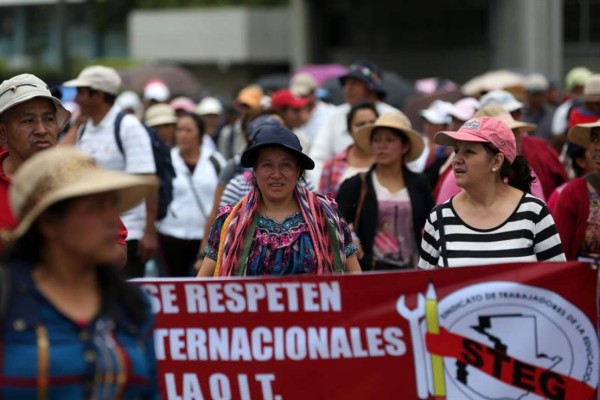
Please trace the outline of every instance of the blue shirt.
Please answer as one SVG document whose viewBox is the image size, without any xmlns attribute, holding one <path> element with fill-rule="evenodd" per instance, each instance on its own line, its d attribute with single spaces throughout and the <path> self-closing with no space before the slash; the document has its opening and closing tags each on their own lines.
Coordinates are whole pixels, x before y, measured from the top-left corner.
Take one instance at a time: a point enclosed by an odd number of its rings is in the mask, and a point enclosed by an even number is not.
<svg viewBox="0 0 600 400">
<path fill-rule="evenodd" d="M 1 320 L 0 363 L 0 399 L 27 399 L 32 398 L 65 399 L 110 398 L 137 399 L 153 399 L 159 397 L 156 381 L 156 369 L 152 333 L 152 317 L 148 301 L 147 319 L 142 323 L 136 322 L 127 314 L 117 298 L 103 299 L 103 310 L 93 320 L 83 323 L 71 320 L 54 307 L 35 286 L 31 276 L 31 264 L 19 261 L 9 265 L 10 295 L 9 302 Z M 115 310 L 111 318 L 108 313 L 109 309 Z"/>
</svg>

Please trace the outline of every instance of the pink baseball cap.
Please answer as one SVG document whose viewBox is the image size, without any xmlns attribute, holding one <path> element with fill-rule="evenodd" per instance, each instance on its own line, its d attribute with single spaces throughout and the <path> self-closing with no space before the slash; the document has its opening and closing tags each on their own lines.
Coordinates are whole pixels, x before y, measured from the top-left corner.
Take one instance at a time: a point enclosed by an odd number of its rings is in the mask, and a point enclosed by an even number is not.
<svg viewBox="0 0 600 400">
<path fill-rule="evenodd" d="M 442 145 L 452 145 L 457 141 L 462 141 L 488 143 L 500 151 L 511 164 L 514 160 L 516 156 L 516 143 L 514 135 L 512 131 L 506 123 L 497 118 L 485 116 L 475 118 L 471 119 L 464 123 L 458 131 L 442 131 L 437 133 L 434 138 L 434 143 Z"/>
</svg>

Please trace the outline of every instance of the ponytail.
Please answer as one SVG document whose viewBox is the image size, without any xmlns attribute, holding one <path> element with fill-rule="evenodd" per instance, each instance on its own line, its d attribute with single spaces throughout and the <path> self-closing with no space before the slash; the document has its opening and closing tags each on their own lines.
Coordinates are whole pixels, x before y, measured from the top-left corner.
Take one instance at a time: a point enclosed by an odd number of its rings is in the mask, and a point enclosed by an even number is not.
<svg viewBox="0 0 600 400">
<path fill-rule="evenodd" d="M 501 179 L 507 181 L 509 185 L 524 192 L 531 193 L 531 184 L 535 179 L 532 175 L 532 171 L 526 159 L 521 155 L 517 155 L 511 165 L 506 159 L 505 159 L 500 170 L 500 175 Z"/>
</svg>

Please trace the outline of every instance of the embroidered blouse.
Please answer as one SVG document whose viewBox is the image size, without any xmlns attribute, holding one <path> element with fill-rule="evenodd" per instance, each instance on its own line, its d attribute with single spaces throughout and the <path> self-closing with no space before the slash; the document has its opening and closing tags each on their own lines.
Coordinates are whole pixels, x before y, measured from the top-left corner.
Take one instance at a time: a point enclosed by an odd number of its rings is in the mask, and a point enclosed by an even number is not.
<svg viewBox="0 0 600 400">
<path fill-rule="evenodd" d="M 264 215 L 259 214 L 254 239 L 251 245 L 248 257 L 246 273 L 251 276 L 270 275 L 309 274 L 315 273 L 317 265 L 313 244 L 305 221 L 300 211 L 296 211 L 281 221 L 277 221 Z M 217 261 L 221 231 L 223 224 L 233 208 L 232 206 L 224 206 L 211 229 L 205 251 L 205 256 Z M 352 241 L 351 232 L 347 225 L 344 231 L 344 245 L 346 257 L 353 254 L 357 251 L 357 247 Z"/>
</svg>

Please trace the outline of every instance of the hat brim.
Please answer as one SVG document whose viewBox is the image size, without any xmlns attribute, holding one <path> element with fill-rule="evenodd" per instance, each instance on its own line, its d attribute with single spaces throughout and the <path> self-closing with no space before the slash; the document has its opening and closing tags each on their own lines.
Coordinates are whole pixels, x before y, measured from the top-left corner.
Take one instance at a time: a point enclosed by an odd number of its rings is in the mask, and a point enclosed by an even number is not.
<svg viewBox="0 0 600 400">
<path fill-rule="evenodd" d="M 26 233 L 41 214 L 51 206 L 61 201 L 78 197 L 116 191 L 118 196 L 118 200 L 117 207 L 119 212 L 123 212 L 140 203 L 150 190 L 158 185 L 156 178 L 133 175 L 98 169 L 94 169 L 80 174 L 77 180 L 63 187 L 53 191 L 47 196 L 43 197 L 41 201 L 30 211 L 22 218 L 19 224 L 11 234 L 11 239 L 16 239 L 22 236 Z"/>
<path fill-rule="evenodd" d="M 379 128 L 387 128 L 401 132 L 405 134 L 411 143 L 411 147 L 408 153 L 404 157 L 404 162 L 408 162 L 416 160 L 421 155 L 425 148 L 425 144 L 421 135 L 417 132 L 411 129 L 401 128 L 387 124 L 372 124 L 359 128 L 354 135 L 355 142 L 362 150 L 372 154 L 371 147 L 371 138 L 373 131 Z"/>
<path fill-rule="evenodd" d="M 301 168 L 308 170 L 313 170 L 315 167 L 315 163 L 310 157 L 294 148 L 283 144 L 277 143 L 264 143 L 252 147 L 244 151 L 241 157 L 241 165 L 246 168 L 252 168 L 255 166 L 260 150 L 266 148 L 270 147 L 274 147 L 281 148 L 290 152 L 294 154 L 298 158 Z"/>
<path fill-rule="evenodd" d="M 386 90 L 380 85 L 370 83 L 364 75 L 357 71 L 351 71 L 346 74 L 339 77 L 338 79 L 341 86 L 344 85 L 347 78 L 355 78 L 359 79 L 364 82 L 369 89 L 377 93 L 380 98 L 384 98 L 387 94 Z"/>
<path fill-rule="evenodd" d="M 445 125 L 451 122 L 447 119 L 441 118 L 440 119 L 439 114 L 432 110 L 423 110 L 420 112 L 420 116 L 432 124 Z"/>
<path fill-rule="evenodd" d="M 485 143 L 489 143 L 489 141 L 479 136 L 471 134 L 466 132 L 456 131 L 439 131 L 434 137 L 434 143 L 439 144 L 437 145 L 452 146 L 457 141 L 474 142 Z"/>
<path fill-rule="evenodd" d="M 532 123 L 528 123 L 523 121 L 519 121 L 515 120 L 515 121 L 509 124 L 506 125 L 508 125 L 510 129 L 518 129 L 526 131 L 532 131 L 536 129 L 537 125 Z"/>
<path fill-rule="evenodd" d="M 596 128 L 600 128 L 600 119 L 598 121 L 591 123 L 580 124 L 576 125 L 569 130 L 567 136 L 568 140 L 573 143 L 583 147 L 587 149 L 591 144 L 590 138 L 592 129 Z"/>
<path fill-rule="evenodd" d="M 92 85 L 91 83 L 83 80 L 79 79 L 76 78 L 65 82 L 61 85 L 67 87 L 91 87 Z"/>
<path fill-rule="evenodd" d="M 150 120 L 145 121 L 146 125 L 150 127 L 155 127 L 155 126 L 171 124 L 175 124 L 177 123 L 177 119 L 176 117 L 168 116 L 159 116 L 159 117 L 148 119 Z"/>
<path fill-rule="evenodd" d="M 516 101 L 508 103 L 504 106 L 505 110 L 510 113 L 518 110 L 523 108 L 524 106 L 524 104 L 520 102 Z"/>
<path fill-rule="evenodd" d="M 96 90 L 115 95 L 117 94 L 118 90 L 114 91 L 109 91 L 105 88 L 100 88 L 88 81 L 77 78 L 70 80 L 63 83 L 62 86 L 68 87 L 72 87 L 76 88 L 81 87 L 87 87 Z"/>
</svg>

